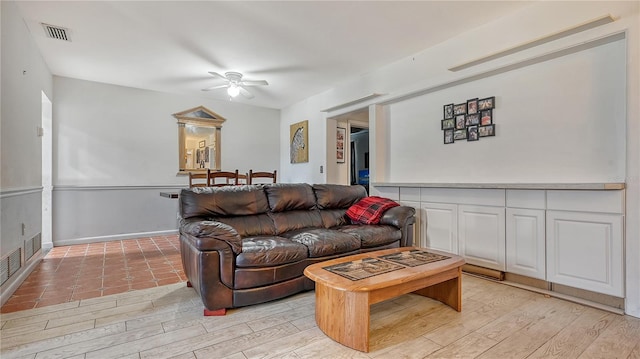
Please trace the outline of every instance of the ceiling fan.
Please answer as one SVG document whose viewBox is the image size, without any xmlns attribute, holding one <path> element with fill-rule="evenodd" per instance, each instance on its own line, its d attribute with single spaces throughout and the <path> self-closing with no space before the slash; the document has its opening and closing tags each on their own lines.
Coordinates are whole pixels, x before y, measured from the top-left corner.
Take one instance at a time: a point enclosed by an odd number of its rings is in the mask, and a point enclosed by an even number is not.
<svg viewBox="0 0 640 359">
<path fill-rule="evenodd" d="M 245 97 L 250 99 L 254 97 L 245 87 L 268 85 L 268 82 L 264 80 L 242 80 L 243 74 L 238 72 L 227 72 L 223 75 L 212 71 L 207 72 L 214 77 L 222 79 L 226 82 L 222 85 L 218 85 L 202 89 L 202 91 L 208 91 L 222 88 L 226 88 L 229 96 L 235 97 L 241 94 Z"/>
</svg>

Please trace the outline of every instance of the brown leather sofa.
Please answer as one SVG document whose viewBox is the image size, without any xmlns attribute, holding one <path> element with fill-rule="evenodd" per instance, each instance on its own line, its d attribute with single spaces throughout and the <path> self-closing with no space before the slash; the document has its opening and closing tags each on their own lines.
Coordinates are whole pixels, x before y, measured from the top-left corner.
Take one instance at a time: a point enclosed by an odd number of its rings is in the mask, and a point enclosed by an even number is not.
<svg viewBox="0 0 640 359">
<path fill-rule="evenodd" d="M 352 224 L 345 213 L 350 206 L 367 196 L 365 187 L 322 184 L 281 184 L 232 186 L 213 188 L 198 188 L 182 189 L 180 196 L 180 233 L 182 262 L 189 284 L 198 292 L 205 306 L 205 315 L 224 314 L 226 309 L 266 302 L 314 288 L 314 283 L 303 275 L 303 270 L 308 265 L 329 259 L 368 251 L 412 245 L 415 209 L 409 207 L 399 206 L 387 210 L 377 225 Z"/>
</svg>

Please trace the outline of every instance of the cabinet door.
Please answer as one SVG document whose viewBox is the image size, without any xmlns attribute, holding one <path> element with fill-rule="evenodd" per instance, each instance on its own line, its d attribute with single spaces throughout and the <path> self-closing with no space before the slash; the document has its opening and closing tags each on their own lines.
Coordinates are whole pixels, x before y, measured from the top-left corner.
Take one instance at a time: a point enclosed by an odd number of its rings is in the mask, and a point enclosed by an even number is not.
<svg viewBox="0 0 640 359">
<path fill-rule="evenodd" d="M 505 271 L 505 207 L 500 207 L 478 206 L 460 205 L 458 208 L 458 225 L 459 245 L 460 255 L 466 259 L 467 263 L 497 270 Z"/>
<path fill-rule="evenodd" d="M 421 208 L 422 208 L 421 229 L 421 240 L 425 245 L 426 248 L 430 248 L 447 252 L 454 254 L 458 254 L 458 232 L 457 205 L 453 204 L 431 203 L 422 203 Z"/>
<path fill-rule="evenodd" d="M 506 208 L 506 268 L 508 272 L 545 280 L 546 275 L 545 258 L 545 214 L 544 210 L 536 209 L 522 209 Z"/>
<path fill-rule="evenodd" d="M 612 214 L 553 211 L 547 211 L 547 273 L 548 281 L 615 296 L 624 297 L 623 272 L 623 215 Z"/>
<path fill-rule="evenodd" d="M 414 232 L 413 241 L 413 246 L 421 247 L 425 247 L 425 245 L 422 241 L 420 237 L 421 219 L 422 216 L 420 202 L 402 200 L 398 202 L 401 204 L 401 205 L 411 207 L 415 209 L 415 222 L 413 228 L 413 234 Z"/>
</svg>

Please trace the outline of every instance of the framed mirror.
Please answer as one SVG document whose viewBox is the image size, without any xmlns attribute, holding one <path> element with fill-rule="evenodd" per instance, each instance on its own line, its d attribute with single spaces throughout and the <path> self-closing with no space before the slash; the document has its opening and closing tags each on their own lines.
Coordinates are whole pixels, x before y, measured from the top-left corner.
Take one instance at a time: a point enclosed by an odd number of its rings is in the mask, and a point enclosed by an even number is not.
<svg viewBox="0 0 640 359">
<path fill-rule="evenodd" d="M 221 146 L 220 143 L 222 125 L 226 120 L 214 112 L 202 106 L 197 107 L 173 114 L 178 121 L 178 131 L 179 173 L 184 173 L 211 170 L 220 170 L 221 166 L 220 160 L 221 156 L 220 150 Z"/>
</svg>

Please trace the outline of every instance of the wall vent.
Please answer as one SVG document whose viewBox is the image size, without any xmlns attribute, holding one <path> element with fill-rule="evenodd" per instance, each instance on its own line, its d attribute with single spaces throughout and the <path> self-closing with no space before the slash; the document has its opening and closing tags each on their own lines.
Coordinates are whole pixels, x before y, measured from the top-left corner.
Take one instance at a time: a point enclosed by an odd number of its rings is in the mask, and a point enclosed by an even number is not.
<svg viewBox="0 0 640 359">
<path fill-rule="evenodd" d="M 68 35 L 68 29 L 61 27 L 42 23 L 43 28 L 44 27 L 47 37 L 60 40 L 67 41 L 71 41 L 69 36 Z"/>
<path fill-rule="evenodd" d="M 9 270 L 8 265 L 9 261 L 8 258 L 10 257 L 5 257 L 0 260 L 0 286 L 2 285 L 8 280 L 9 274 L 8 275 Z"/>
<path fill-rule="evenodd" d="M 542 37 L 486 56 L 449 68 L 448 70 L 454 72 L 469 68 L 486 62 L 506 56 L 531 48 L 553 41 L 579 33 L 590 29 L 610 23 L 616 20 L 609 14 L 593 19 L 586 22 Z"/>
<path fill-rule="evenodd" d="M 38 234 L 31 238 L 32 239 L 25 240 L 25 244 L 24 246 L 25 252 L 25 261 L 27 261 L 36 253 L 41 249 L 41 233 L 38 233 Z"/>
<path fill-rule="evenodd" d="M 21 268 L 22 264 L 21 259 L 21 248 L 19 248 L 13 252 L 8 256 L 0 259 L 0 285 L 3 285 L 17 270 Z"/>
</svg>

